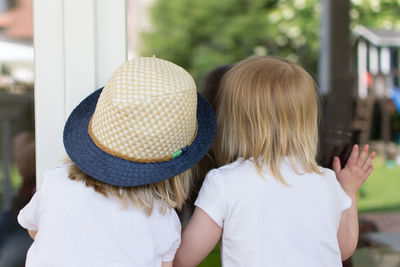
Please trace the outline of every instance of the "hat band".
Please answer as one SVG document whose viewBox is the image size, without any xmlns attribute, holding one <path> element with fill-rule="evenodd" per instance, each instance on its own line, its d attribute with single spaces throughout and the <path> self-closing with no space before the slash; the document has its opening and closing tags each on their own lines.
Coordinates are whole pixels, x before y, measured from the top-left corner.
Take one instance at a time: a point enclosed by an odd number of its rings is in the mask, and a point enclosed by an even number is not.
<svg viewBox="0 0 400 267">
<path fill-rule="evenodd" d="M 88 129 L 88 133 L 90 137 L 97 147 L 98 147 L 103 151 L 113 156 L 124 159 L 130 161 L 140 163 L 153 163 L 170 161 L 171 160 L 182 155 L 193 142 L 196 138 L 198 129 L 198 124 L 196 120 L 196 126 L 194 135 L 188 145 L 169 155 L 163 157 L 157 158 L 140 158 L 130 157 L 125 155 L 121 153 L 110 149 L 101 144 L 97 138 L 95 136 L 92 131 L 91 124 L 93 116 L 90 120 Z"/>
</svg>

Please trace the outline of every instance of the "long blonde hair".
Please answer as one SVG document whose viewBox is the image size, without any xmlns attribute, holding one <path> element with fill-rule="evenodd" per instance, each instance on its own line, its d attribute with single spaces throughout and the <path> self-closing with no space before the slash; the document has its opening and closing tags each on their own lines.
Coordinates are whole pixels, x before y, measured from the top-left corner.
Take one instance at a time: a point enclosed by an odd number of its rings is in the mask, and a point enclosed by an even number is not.
<svg viewBox="0 0 400 267">
<path fill-rule="evenodd" d="M 80 181 L 85 182 L 86 186 L 94 188 L 95 191 L 107 197 L 112 196 L 116 197 L 122 201 L 122 204 L 127 205 L 131 203 L 142 210 L 147 216 L 150 216 L 153 210 L 156 201 L 161 201 L 160 211 L 163 215 L 166 212 L 167 208 L 170 209 L 174 208 L 181 209 L 185 201 L 189 194 L 192 175 L 191 169 L 188 170 L 176 176 L 157 183 L 147 185 L 132 187 L 121 187 L 107 184 L 95 179 L 82 171 L 75 164 L 71 164 L 69 171 L 69 178 L 76 181 Z"/>
<path fill-rule="evenodd" d="M 299 162 L 304 171 L 321 173 L 317 166 L 315 159 L 317 153 L 318 131 L 318 118 L 319 100 L 315 82 L 309 74 L 300 66 L 278 58 L 265 56 L 263 57 L 251 57 L 236 64 L 224 76 L 218 97 L 217 120 L 217 133 L 215 147 L 218 164 L 223 165 L 234 161 L 239 157 L 246 159 L 253 157 L 258 170 L 261 175 L 263 166 L 267 164 L 273 176 L 286 185 L 286 183 L 280 172 L 280 163 L 286 156 L 290 156 L 292 168 L 298 172 L 294 159 Z"/>
</svg>

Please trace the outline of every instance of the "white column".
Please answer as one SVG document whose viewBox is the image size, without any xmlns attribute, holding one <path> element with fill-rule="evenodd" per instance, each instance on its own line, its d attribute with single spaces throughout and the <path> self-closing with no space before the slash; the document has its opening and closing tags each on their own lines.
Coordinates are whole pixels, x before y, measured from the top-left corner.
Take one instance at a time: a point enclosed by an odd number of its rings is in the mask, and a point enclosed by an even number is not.
<svg viewBox="0 0 400 267">
<path fill-rule="evenodd" d="M 35 127 L 36 149 L 36 168 L 37 184 L 44 170 L 55 164 L 59 161 L 64 151 L 62 141 L 62 132 L 65 119 L 64 77 L 64 42 L 63 19 L 63 0 L 34 0 L 34 37 L 35 59 Z"/>
<path fill-rule="evenodd" d="M 64 66 L 65 82 L 64 86 L 66 107 L 66 115 L 67 117 L 76 105 L 81 100 L 96 88 L 95 83 L 96 76 L 95 75 L 95 25 L 94 0 L 65 0 L 63 4 L 64 20 Z"/>
<path fill-rule="evenodd" d="M 366 99 L 368 95 L 367 78 L 367 46 L 365 42 L 361 40 L 360 40 L 357 46 L 357 62 L 358 82 L 358 96 L 362 99 Z"/>
<path fill-rule="evenodd" d="M 389 75 L 390 73 L 391 68 L 390 49 L 389 47 L 382 47 L 380 51 L 380 68 L 381 72 L 385 75 Z"/>
<path fill-rule="evenodd" d="M 377 47 L 376 47 L 371 44 L 370 43 L 369 50 L 369 70 L 372 75 L 377 75 L 379 71 L 379 56 Z"/>
<path fill-rule="evenodd" d="M 95 24 L 96 28 L 96 38 L 95 42 L 96 46 L 96 84 L 95 82 L 96 87 L 103 87 L 112 73 L 123 62 L 127 59 L 127 31 L 126 14 L 127 8 L 125 0 L 109 1 L 111 0 L 95 0 L 96 10 Z"/>
<path fill-rule="evenodd" d="M 84 1 L 76 0 L 34 0 L 34 36 L 35 58 L 35 104 L 37 177 L 39 182 L 43 171 L 61 162 L 65 153 L 62 140 L 62 134 L 65 121 L 71 111 L 89 93 L 104 85 L 116 67 L 126 60 L 126 0 L 88 0 Z"/>
<path fill-rule="evenodd" d="M 330 81 L 331 79 L 330 74 L 331 62 L 330 53 L 331 47 L 330 49 L 331 43 L 331 24 L 330 26 L 331 21 L 330 14 L 331 0 L 320 0 L 322 8 L 321 22 L 320 29 L 320 44 L 321 42 L 319 54 L 318 70 L 319 90 L 322 95 L 327 95 L 330 91 Z"/>
</svg>

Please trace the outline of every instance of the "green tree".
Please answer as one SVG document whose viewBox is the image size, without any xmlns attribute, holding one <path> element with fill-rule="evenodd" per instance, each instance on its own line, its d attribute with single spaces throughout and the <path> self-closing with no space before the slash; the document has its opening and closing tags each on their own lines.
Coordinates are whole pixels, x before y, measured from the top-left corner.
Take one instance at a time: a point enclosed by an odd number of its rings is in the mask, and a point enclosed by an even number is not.
<svg viewBox="0 0 400 267">
<path fill-rule="evenodd" d="M 144 55 L 154 55 L 174 62 L 186 68 L 198 80 L 209 71 L 217 66 L 233 63 L 251 55 L 276 55 L 300 63 L 312 72 L 316 74 L 319 46 L 319 31 L 321 8 L 319 0 L 156 0 L 151 11 L 153 30 L 144 34 Z M 397 0 L 353 0 L 351 12 L 352 25 L 361 24 L 368 26 L 383 26 L 400 27 L 398 18 L 399 10 L 399 4 Z M 387 18 L 389 17 L 392 25 L 388 25 Z"/>
<path fill-rule="evenodd" d="M 352 0 L 352 7 L 350 13 L 351 21 L 352 19 L 351 28 L 357 25 L 362 25 L 370 27 L 388 30 L 400 30 L 400 1 L 396 0 Z"/>
</svg>

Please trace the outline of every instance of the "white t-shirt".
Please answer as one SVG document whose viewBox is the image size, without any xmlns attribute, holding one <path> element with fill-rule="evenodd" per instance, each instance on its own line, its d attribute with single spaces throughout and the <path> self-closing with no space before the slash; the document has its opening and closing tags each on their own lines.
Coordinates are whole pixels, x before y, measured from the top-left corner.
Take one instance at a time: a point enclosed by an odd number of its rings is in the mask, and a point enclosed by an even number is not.
<svg viewBox="0 0 400 267">
<path fill-rule="evenodd" d="M 123 206 L 122 202 L 114 197 L 106 197 L 96 192 L 90 187 L 85 186 L 83 182 L 73 181 L 68 178 L 68 171 L 69 165 L 62 165 L 46 172 L 43 179 L 40 189 L 20 212 L 18 216 L 18 221 L 24 228 L 38 232 L 34 241 L 27 254 L 26 266 L 45 267 L 79 266 L 86 267 L 126 267 L 137 266 L 146 267 L 155 266 L 160 267 L 163 261 L 168 262 L 173 260 L 177 249 L 180 244 L 181 225 L 175 210 L 167 210 L 164 216 L 159 213 L 159 203 L 155 206 L 151 216 L 147 217 L 142 211 L 131 204 L 126 207 Z"/>
<path fill-rule="evenodd" d="M 325 174 L 308 173 L 300 175 L 293 171 L 287 157 L 281 164 L 280 171 L 289 186 L 284 185 L 270 175 L 265 167 L 264 179 L 259 175 L 254 163 L 250 160 L 239 159 L 233 163 L 209 172 L 199 193 L 195 205 L 205 211 L 223 230 L 221 249 L 222 265 L 226 267 L 236 266 L 289 267 L 337 267 L 342 266 L 337 234 L 342 211 L 351 207 L 351 200 L 345 193 L 338 182 L 333 171 L 324 168 L 320 168 Z"/>
</svg>

